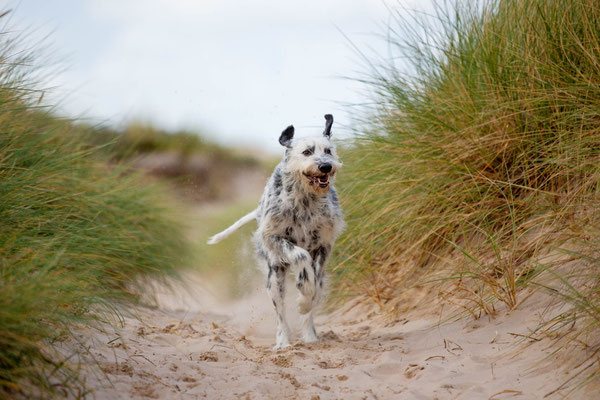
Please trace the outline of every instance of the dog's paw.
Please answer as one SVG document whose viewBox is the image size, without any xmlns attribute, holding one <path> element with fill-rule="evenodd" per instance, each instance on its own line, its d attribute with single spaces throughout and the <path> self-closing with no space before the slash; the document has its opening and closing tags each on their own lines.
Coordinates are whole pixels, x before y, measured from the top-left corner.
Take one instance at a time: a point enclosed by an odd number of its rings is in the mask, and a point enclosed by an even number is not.
<svg viewBox="0 0 600 400">
<path fill-rule="evenodd" d="M 294 246 L 294 249 L 289 253 L 287 257 L 289 263 L 297 265 L 312 265 L 312 257 L 308 251 L 300 247 Z"/>
<path fill-rule="evenodd" d="M 296 286 L 302 295 L 311 299 L 314 297 L 316 288 L 314 283 L 315 281 L 314 272 L 310 266 L 306 266 L 299 271 L 296 280 Z"/>
<path fill-rule="evenodd" d="M 318 336 L 311 330 L 310 332 L 306 332 L 306 333 L 302 335 L 302 341 L 305 343 L 311 343 L 318 342 L 319 340 Z"/>
<path fill-rule="evenodd" d="M 312 310 L 313 306 L 312 295 L 311 296 L 307 296 L 302 293 L 298 296 L 298 300 L 297 302 L 298 306 L 298 310 L 301 315 L 307 314 L 308 313 Z"/>
<path fill-rule="evenodd" d="M 274 346 L 273 349 L 274 350 L 280 350 L 291 346 L 291 344 L 287 341 L 285 342 L 279 343 Z"/>
<path fill-rule="evenodd" d="M 300 278 L 296 281 L 296 286 L 299 291 L 301 295 L 301 296 L 306 297 L 312 300 L 315 296 L 315 289 L 314 285 L 311 284 L 310 281 L 305 281 Z"/>
</svg>

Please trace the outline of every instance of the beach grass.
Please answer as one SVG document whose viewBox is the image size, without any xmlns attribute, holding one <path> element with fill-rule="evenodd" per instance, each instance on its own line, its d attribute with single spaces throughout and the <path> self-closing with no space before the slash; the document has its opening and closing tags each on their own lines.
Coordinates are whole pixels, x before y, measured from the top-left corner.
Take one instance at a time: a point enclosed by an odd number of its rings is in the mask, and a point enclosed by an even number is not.
<svg viewBox="0 0 600 400">
<path fill-rule="evenodd" d="M 73 122 L 55 117 L 39 103 L 44 92 L 37 89 L 34 68 L 36 57 L 20 50 L 18 37 L 6 30 L 0 37 L 0 398 L 51 397 L 59 393 L 77 397 L 85 394 L 85 387 L 75 372 L 80 348 L 68 354 L 58 350 L 57 344 L 72 336 L 73 326 L 98 321 L 118 321 L 117 304 L 136 301 L 138 277 L 176 275 L 176 269 L 185 265 L 188 251 L 180 216 L 172 208 L 162 186 L 107 162 L 107 157 L 99 150 L 82 141 Z"/>
<path fill-rule="evenodd" d="M 523 288 L 545 286 L 571 305 L 570 315 L 590 331 L 600 324 L 600 272 L 598 268 L 598 243 L 600 156 L 600 6 L 592 0 L 523 0 L 470 2 L 470 1 L 437 2 L 433 13 L 392 10 L 387 32 L 389 55 L 379 61 L 366 57 L 371 73 L 361 79 L 371 90 L 373 102 L 356 117 L 356 139 L 341 152 L 345 166 L 338 182 L 349 228 L 338 242 L 333 269 L 338 298 L 356 294 L 390 312 L 402 310 L 403 293 L 416 285 L 436 283 L 441 297 L 460 306 L 476 317 L 518 307 L 523 299 Z M 600 344 L 587 335 L 589 347 Z M 560 269 L 569 259 L 572 270 Z"/>
</svg>

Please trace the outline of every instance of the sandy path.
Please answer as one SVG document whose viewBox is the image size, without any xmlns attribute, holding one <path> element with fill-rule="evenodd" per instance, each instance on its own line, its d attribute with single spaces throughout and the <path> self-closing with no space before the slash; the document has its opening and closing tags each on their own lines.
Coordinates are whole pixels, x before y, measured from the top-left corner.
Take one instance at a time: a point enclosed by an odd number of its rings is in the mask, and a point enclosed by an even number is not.
<svg viewBox="0 0 600 400">
<path fill-rule="evenodd" d="M 157 398 L 162 399 L 455 399 L 538 399 L 559 386 L 569 375 L 555 366 L 535 363 L 551 351 L 549 339 L 536 341 L 525 347 L 514 345 L 539 321 L 542 303 L 532 300 L 513 313 L 496 318 L 453 322 L 441 324 L 433 317 L 423 319 L 413 315 L 385 325 L 355 310 L 342 315 L 321 316 L 316 320 L 322 342 L 308 345 L 297 343 L 287 349 L 274 351 L 274 315 L 266 295 L 258 285 L 254 295 L 225 306 L 189 278 L 196 289 L 195 295 L 162 294 L 159 308 L 142 308 L 137 311 L 145 323 L 135 318 L 125 318 L 122 328 L 105 332 L 82 332 L 82 339 L 90 344 L 91 352 L 105 374 L 88 373 L 87 382 L 97 399 Z M 585 393 L 577 393 L 567 398 L 588 398 Z"/>
</svg>

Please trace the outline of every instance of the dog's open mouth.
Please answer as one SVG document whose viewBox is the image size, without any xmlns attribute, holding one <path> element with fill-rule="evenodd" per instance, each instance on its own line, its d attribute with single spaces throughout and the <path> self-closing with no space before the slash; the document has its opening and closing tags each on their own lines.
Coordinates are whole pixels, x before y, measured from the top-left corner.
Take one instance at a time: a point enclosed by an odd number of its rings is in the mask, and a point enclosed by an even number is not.
<svg viewBox="0 0 600 400">
<path fill-rule="evenodd" d="M 305 177 L 309 180 L 309 184 L 312 186 L 323 188 L 327 188 L 329 185 L 330 174 L 316 175 L 311 175 L 304 173 Z"/>
</svg>

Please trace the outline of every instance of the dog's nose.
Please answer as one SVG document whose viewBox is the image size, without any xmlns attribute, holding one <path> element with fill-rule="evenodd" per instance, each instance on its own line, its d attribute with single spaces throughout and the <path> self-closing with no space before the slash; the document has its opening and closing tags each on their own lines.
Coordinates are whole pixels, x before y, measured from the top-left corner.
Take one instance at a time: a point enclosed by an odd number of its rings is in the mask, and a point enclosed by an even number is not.
<svg viewBox="0 0 600 400">
<path fill-rule="evenodd" d="M 329 173 L 332 169 L 332 165 L 329 163 L 319 164 L 319 170 L 324 173 Z"/>
</svg>

